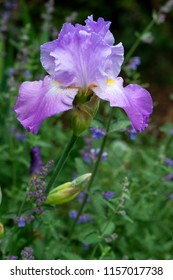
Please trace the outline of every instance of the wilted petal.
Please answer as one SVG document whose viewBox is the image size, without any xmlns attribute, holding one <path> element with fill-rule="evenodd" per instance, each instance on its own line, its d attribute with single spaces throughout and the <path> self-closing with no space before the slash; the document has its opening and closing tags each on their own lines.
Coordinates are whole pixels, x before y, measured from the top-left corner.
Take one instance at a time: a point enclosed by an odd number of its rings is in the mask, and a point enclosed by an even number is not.
<svg viewBox="0 0 173 280">
<path fill-rule="evenodd" d="M 21 123 L 28 131 L 32 131 L 33 133 L 37 133 L 42 122 L 46 118 L 51 116 L 68 110 L 72 108 L 72 104 L 75 96 L 77 93 L 78 89 L 70 88 L 61 88 L 59 83 L 53 80 L 50 76 L 46 76 L 43 81 L 26 82 L 22 83 L 19 89 L 19 96 L 16 104 L 14 109 L 17 114 L 17 118 Z"/>
<path fill-rule="evenodd" d="M 135 84 L 131 84 L 125 87 L 123 87 L 123 79 L 121 78 L 117 78 L 116 80 L 112 80 L 108 81 L 108 84 L 104 92 L 100 89 L 99 88 L 95 88 L 93 89 L 97 96 L 99 96 L 101 99 L 106 100 L 110 102 L 110 106 L 113 106 L 123 108 L 126 113 L 131 121 L 132 124 L 134 128 L 137 132 L 140 132 L 144 130 L 148 125 L 148 121 L 149 117 L 152 112 L 153 108 L 152 101 L 151 97 L 148 91 L 140 86 Z"/>
</svg>

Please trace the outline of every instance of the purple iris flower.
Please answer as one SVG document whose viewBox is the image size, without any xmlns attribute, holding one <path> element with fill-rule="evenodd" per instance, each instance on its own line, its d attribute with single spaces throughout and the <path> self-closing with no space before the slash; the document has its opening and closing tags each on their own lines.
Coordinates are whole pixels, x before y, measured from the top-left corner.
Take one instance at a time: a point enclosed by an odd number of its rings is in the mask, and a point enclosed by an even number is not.
<svg viewBox="0 0 173 280">
<path fill-rule="evenodd" d="M 138 133 L 142 131 L 148 126 L 148 119 L 152 111 L 152 100 L 148 91 L 137 84 L 131 84 L 123 87 L 123 80 L 119 75 L 124 58 L 124 49 L 121 43 L 114 45 L 114 39 L 113 35 L 109 30 L 111 22 L 105 21 L 101 18 L 94 22 L 93 16 L 89 16 L 84 26 L 77 24 L 74 26 L 70 23 L 65 23 L 59 35 L 58 39 L 46 43 L 41 46 L 41 63 L 49 75 L 45 76 L 43 80 L 30 82 L 30 81 L 23 82 L 19 89 L 19 96 L 14 109 L 17 114 L 17 118 L 26 129 L 36 134 L 40 126 L 45 119 L 53 115 L 72 109 L 75 97 L 82 94 L 84 96 L 92 94 L 102 99 L 110 102 L 110 106 L 120 107 L 126 112 L 133 126 Z"/>
</svg>

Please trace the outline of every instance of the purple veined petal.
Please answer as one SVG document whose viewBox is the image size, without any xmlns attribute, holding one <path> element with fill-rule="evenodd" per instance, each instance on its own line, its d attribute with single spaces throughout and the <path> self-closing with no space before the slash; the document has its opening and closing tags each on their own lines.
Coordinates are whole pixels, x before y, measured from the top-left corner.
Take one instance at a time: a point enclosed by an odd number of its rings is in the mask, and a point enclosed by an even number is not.
<svg viewBox="0 0 173 280">
<path fill-rule="evenodd" d="M 110 77 L 115 77 L 119 74 L 124 57 L 124 50 L 122 44 L 111 46 L 114 42 L 114 38 L 109 29 L 111 23 L 105 21 L 102 17 L 95 21 L 91 15 L 86 21 L 86 25 L 84 26 L 77 24 L 74 26 L 69 23 L 64 24 L 57 40 L 43 44 L 41 47 L 41 62 L 46 71 L 56 80 L 60 82 L 63 87 L 72 86 L 86 88 L 94 84 L 95 85 L 104 86 L 109 76 Z"/>
<path fill-rule="evenodd" d="M 26 82 L 22 83 L 19 89 L 19 96 L 15 106 L 14 105 L 14 110 L 17 114 L 17 118 L 20 122 L 28 131 L 32 131 L 35 135 L 38 131 L 40 126 L 44 119 L 53 115 L 69 110 L 73 107 L 73 102 L 74 98 L 77 93 L 78 89 L 74 88 L 61 88 L 59 83 L 51 78 L 50 76 L 46 76 L 43 81 Z"/>
<path fill-rule="evenodd" d="M 97 96 L 104 100 L 106 100 L 110 102 L 110 106 L 121 107 L 119 108 L 125 109 L 124 110 L 128 116 L 136 132 L 140 132 L 144 130 L 148 125 L 148 120 L 151 113 L 152 113 L 153 107 L 152 99 L 148 91 L 140 86 L 136 84 L 131 84 L 125 87 L 123 87 L 123 80 L 122 78 L 118 78 L 115 80 L 108 80 L 108 84 L 105 90 L 103 91 L 99 88 L 98 87 L 93 89 L 93 90 Z"/>
<path fill-rule="evenodd" d="M 80 87 L 85 88 L 97 82 L 97 78 L 100 74 L 101 76 L 106 75 L 107 65 L 104 61 L 111 60 L 111 48 L 109 45 L 105 44 L 98 34 L 94 33 L 89 33 L 83 30 L 78 31 L 73 34 L 68 33 L 63 39 L 59 41 L 58 47 L 49 54 L 55 58 L 55 62 L 56 80 L 62 81 L 63 86 L 67 86 L 71 85 Z"/>
</svg>

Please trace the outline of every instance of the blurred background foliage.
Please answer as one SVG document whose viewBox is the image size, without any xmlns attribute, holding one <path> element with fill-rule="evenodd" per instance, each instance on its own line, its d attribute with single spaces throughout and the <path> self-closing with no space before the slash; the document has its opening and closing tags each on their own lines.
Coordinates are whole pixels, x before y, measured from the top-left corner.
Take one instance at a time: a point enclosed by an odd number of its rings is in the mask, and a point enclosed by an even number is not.
<svg viewBox="0 0 173 280">
<path fill-rule="evenodd" d="M 134 54 L 142 59 L 138 69 L 128 76 L 125 67 L 121 73 L 126 82 L 137 81 L 146 85 L 152 96 L 154 103 L 154 112 L 151 117 L 149 126 L 147 131 L 136 136 L 136 140 L 132 141 L 126 129 L 129 124 L 126 117 L 119 108 L 115 110 L 108 142 L 105 150 L 108 154 L 108 159 L 101 164 L 97 178 L 90 194 L 91 203 L 87 205 L 85 210 L 89 213 L 93 219 L 91 223 L 78 224 L 74 235 L 69 239 L 69 230 L 72 224 L 69 213 L 72 209 L 79 209 L 78 199 L 64 206 L 55 208 L 54 211 L 46 211 L 41 218 L 34 221 L 33 228 L 28 225 L 22 229 L 18 228 L 13 238 L 13 243 L 8 249 L 8 237 L 14 224 L 12 218 L 17 211 L 18 207 L 25 197 L 29 175 L 30 157 L 30 149 L 34 146 L 40 146 L 42 157 L 44 163 L 51 159 L 56 159 L 61 152 L 71 133 L 70 113 L 56 116 L 46 120 L 43 124 L 37 136 L 32 135 L 24 130 L 18 122 L 12 109 L 17 97 L 19 84 L 25 80 L 40 80 L 45 73 L 40 63 L 40 45 L 47 41 L 55 39 L 65 21 L 82 24 L 88 15 L 93 14 L 95 20 L 100 17 L 112 22 L 111 31 L 114 35 L 117 43 L 122 42 L 127 53 L 138 36 L 150 22 L 154 11 L 158 12 L 160 8 L 167 1 L 108 0 L 40 1 L 15 0 L 12 1 L 0 1 L 0 168 L 0 182 L 3 194 L 0 211 L 7 237 L 2 245 L 2 256 L 7 258 L 9 254 L 18 255 L 24 246 L 33 246 L 35 257 L 39 259 L 78 259 L 82 258 L 109 259 L 172 259 L 173 241 L 172 227 L 173 211 L 172 163 L 166 164 L 164 159 L 169 158 L 173 161 L 173 145 L 172 141 L 173 117 L 173 52 L 173 39 L 172 35 L 173 9 L 166 17 L 164 22 L 154 26 L 150 33 L 146 35 Z M 57 185 L 71 179 L 75 173 L 79 175 L 91 171 L 91 166 L 84 161 L 81 155 L 81 151 L 85 145 L 85 139 L 92 136 L 89 129 L 79 140 L 58 180 Z M 103 128 L 108 117 L 109 108 L 108 103 L 102 103 L 92 126 Z M 110 202 L 103 199 L 102 192 L 107 190 L 115 192 L 115 196 Z M 92 139 L 92 144 L 95 149 L 100 147 L 100 142 Z M 58 244 L 58 251 L 54 243 Z"/>
</svg>

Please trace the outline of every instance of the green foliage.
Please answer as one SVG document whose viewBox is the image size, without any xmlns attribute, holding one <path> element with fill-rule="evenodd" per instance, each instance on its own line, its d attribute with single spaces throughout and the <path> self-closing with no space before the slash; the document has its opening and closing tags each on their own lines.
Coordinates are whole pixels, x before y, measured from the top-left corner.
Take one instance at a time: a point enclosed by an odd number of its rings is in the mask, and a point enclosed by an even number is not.
<svg viewBox="0 0 173 280">
<path fill-rule="evenodd" d="M 13 11 L 6 30 L 0 33 L 0 67 L 0 111 L 1 134 L 0 141 L 0 176 L 1 180 L 0 197 L 0 221 L 3 225 L 4 235 L 0 242 L 0 258 L 7 259 L 11 256 L 17 256 L 21 260 L 21 250 L 25 247 L 33 247 L 35 259 L 68 259 L 72 260 L 89 259 L 172 259 L 173 241 L 172 225 L 173 213 L 173 189 L 172 182 L 168 175 L 173 174 L 172 167 L 165 163 L 166 158 L 173 159 L 172 123 L 165 124 L 155 131 L 152 127 L 153 122 L 146 132 L 136 135 L 136 140 L 130 140 L 127 130 L 130 122 L 120 109 L 115 109 L 105 149 L 108 154 L 107 160 L 101 162 L 94 182 L 88 193 L 89 200 L 85 205 L 81 215 L 88 215 L 89 219 L 82 222 L 78 222 L 72 232 L 74 219 L 69 216 L 72 210 L 80 211 L 81 203 L 79 197 L 63 205 L 52 207 L 45 206 L 43 215 L 39 215 L 31 222 L 22 227 L 18 227 L 13 218 L 18 215 L 23 217 L 30 214 L 34 206 L 26 194 L 29 190 L 31 177 L 29 173 L 30 159 L 30 151 L 33 146 L 41 146 L 41 153 L 44 164 L 51 160 L 57 161 L 65 147 L 71 134 L 71 117 L 69 112 L 62 115 L 49 118 L 43 124 L 38 135 L 34 136 L 24 130 L 16 119 L 13 109 L 17 96 L 20 83 L 25 80 L 37 80 L 42 78 L 43 72 L 39 59 L 40 55 L 39 50 L 40 45 L 46 41 L 55 39 L 54 31 L 55 27 L 60 28 L 65 18 L 74 10 L 81 11 L 77 14 L 79 22 L 94 11 L 96 16 L 105 16 L 108 20 L 115 17 L 112 13 L 117 9 L 112 31 L 118 31 L 118 41 L 122 40 L 129 50 L 135 37 L 136 25 L 139 33 L 150 16 L 147 6 L 143 3 L 139 5 L 136 0 L 126 1 L 114 1 L 112 5 L 107 5 L 107 1 L 74 1 L 72 8 L 70 0 L 66 8 L 61 2 L 54 8 L 54 14 L 43 5 L 37 6 L 39 1 L 28 1 L 20 0 L 20 7 Z M 155 40 L 153 47 L 157 56 L 153 60 L 159 59 L 159 67 L 151 59 L 151 47 L 142 46 L 139 50 L 142 60 L 141 72 L 149 77 L 155 78 L 154 83 L 158 82 L 159 72 L 159 83 L 166 84 L 172 78 L 163 75 L 164 71 L 169 72 L 171 62 L 164 60 L 161 53 L 163 45 L 167 42 L 167 52 L 171 49 L 173 42 L 170 37 L 170 26 L 169 24 L 154 29 Z M 79 176 L 92 171 L 96 160 L 89 162 L 84 161 L 82 151 L 86 146 L 86 139 L 90 137 L 93 149 L 100 148 L 101 140 L 92 139 L 90 128 L 78 140 L 65 166 L 56 182 L 57 185 L 73 180 L 75 175 Z M 101 104 L 96 116 L 91 125 L 93 127 L 105 128 L 110 108 L 106 102 Z M 141 83 L 141 74 L 137 71 L 130 71 L 125 65 L 123 70 L 127 78 L 126 82 Z M 106 199 L 104 195 L 108 190 L 115 193 L 112 198 Z M 52 169 L 45 180 L 48 182 L 52 173 Z"/>
</svg>

